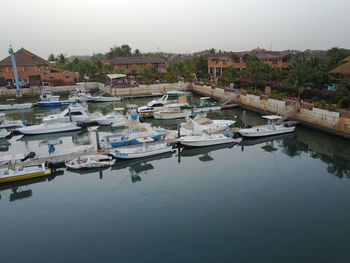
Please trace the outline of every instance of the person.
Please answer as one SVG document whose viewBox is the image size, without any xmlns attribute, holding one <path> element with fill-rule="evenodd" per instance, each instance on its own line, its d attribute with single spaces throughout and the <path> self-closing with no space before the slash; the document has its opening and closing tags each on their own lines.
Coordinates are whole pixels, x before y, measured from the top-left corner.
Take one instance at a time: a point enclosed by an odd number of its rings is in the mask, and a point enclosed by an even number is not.
<svg viewBox="0 0 350 263">
<path fill-rule="evenodd" d="M 52 144 L 50 144 L 49 147 L 49 155 L 51 156 L 55 151 L 55 146 Z"/>
</svg>

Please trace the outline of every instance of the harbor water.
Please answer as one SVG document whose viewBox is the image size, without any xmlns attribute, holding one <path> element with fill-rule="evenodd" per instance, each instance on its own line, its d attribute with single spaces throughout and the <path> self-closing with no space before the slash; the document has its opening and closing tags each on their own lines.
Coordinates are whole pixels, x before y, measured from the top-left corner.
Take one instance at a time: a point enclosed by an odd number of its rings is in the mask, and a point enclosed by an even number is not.
<svg viewBox="0 0 350 263">
<path fill-rule="evenodd" d="M 1 224 L 0 263 L 26 262 L 247 262 L 350 262 L 350 141 L 342 139 L 302 127 L 297 127 L 295 133 L 262 139 L 244 140 L 238 145 L 227 145 L 193 149 L 176 148 L 173 153 L 140 160 L 118 161 L 113 167 L 103 170 L 76 172 L 60 168 L 52 176 L 0 187 L 0 220 Z M 83 131 L 46 136 L 15 136 L 8 140 L 0 140 L 0 154 L 8 152 L 47 152 L 48 147 L 39 143 L 44 139 L 59 138 L 63 142 L 56 148 L 95 143 L 95 134 Z M 34 109 L 6 113 L 7 117 L 13 119 L 28 119 L 33 122 L 40 122 L 37 118 L 40 114 L 57 113 L 58 109 Z M 237 119 L 236 126 L 242 126 L 242 108 L 208 114 L 208 118 Z M 122 104 L 89 104 L 90 111 L 100 111 L 106 113 Z M 179 123 L 175 120 L 146 120 L 157 126 L 175 129 Z M 247 112 L 246 119 L 249 124 L 261 124 L 265 122 L 258 114 Z M 107 127 L 102 127 L 100 136 L 117 131 Z M 140 99 L 126 102 L 144 105 L 147 100 Z"/>
</svg>

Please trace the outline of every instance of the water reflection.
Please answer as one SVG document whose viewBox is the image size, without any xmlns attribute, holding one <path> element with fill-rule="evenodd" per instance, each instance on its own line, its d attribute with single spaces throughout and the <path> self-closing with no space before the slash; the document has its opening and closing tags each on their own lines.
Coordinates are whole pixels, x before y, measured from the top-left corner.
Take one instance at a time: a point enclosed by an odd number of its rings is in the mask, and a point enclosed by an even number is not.
<svg viewBox="0 0 350 263">
<path fill-rule="evenodd" d="M 11 146 L 11 143 L 6 139 L 0 139 L 0 151 L 2 152 L 6 152 L 8 151 L 10 146 Z"/>
</svg>

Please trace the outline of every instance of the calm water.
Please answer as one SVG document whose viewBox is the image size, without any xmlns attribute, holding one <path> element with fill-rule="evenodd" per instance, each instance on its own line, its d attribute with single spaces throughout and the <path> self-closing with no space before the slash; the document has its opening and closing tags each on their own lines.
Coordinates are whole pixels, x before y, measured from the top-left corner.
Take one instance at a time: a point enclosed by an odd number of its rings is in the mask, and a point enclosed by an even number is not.
<svg viewBox="0 0 350 263">
<path fill-rule="evenodd" d="M 110 169 L 85 173 L 70 172 L 63 170 L 48 178 L 32 181 L 23 185 L 12 185 L 1 188 L 0 211 L 1 232 L 0 245 L 0 262 L 208 262 L 350 262 L 350 141 L 336 138 L 298 126 L 295 134 L 264 140 L 247 140 L 238 146 L 214 147 L 198 149 L 177 149 L 175 153 L 156 158 L 133 161 L 119 162 Z M 48 137 L 32 136 L 20 138 L 16 137 L 1 143 L 0 151 L 47 151 L 46 146 L 39 146 L 39 141 Z M 82 131 L 61 136 L 65 145 L 94 143 L 94 136 Z M 231 118 L 243 116 L 240 108 L 210 115 L 216 118 Z M 10 113 L 9 118 L 28 118 L 33 120 L 40 110 Z M 114 105 L 100 105 L 90 105 L 90 110 L 101 110 L 106 114 Z M 247 113 L 248 122 L 255 124 L 264 122 L 256 114 Z M 152 122 L 157 125 L 176 129 L 176 121 Z M 142 104 L 146 101 L 138 100 L 133 103 Z M 113 132 L 108 127 L 102 133 Z"/>
</svg>

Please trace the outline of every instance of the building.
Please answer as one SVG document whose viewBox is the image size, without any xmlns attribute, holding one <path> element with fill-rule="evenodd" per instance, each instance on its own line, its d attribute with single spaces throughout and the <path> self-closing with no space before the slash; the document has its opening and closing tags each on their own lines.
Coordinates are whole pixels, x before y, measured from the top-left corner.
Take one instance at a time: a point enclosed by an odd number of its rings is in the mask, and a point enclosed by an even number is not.
<svg viewBox="0 0 350 263">
<path fill-rule="evenodd" d="M 34 54 L 23 48 L 20 48 L 15 54 L 17 69 L 18 76 L 21 83 L 29 83 L 35 86 L 41 85 L 42 82 L 49 82 L 52 86 L 59 85 L 71 85 L 77 82 L 78 73 L 66 71 L 62 71 L 61 69 L 57 68 L 55 64 L 51 63 L 44 59 Z M 9 82 L 14 82 L 14 77 L 12 65 L 11 60 L 9 55 L 8 57 L 0 61 L 0 78 L 2 78 Z"/>
<path fill-rule="evenodd" d="M 255 56 L 260 59 L 263 63 L 268 65 L 274 68 L 287 68 L 290 64 L 292 59 L 295 52 L 287 51 L 281 51 L 283 52 L 275 51 L 268 51 L 264 49 L 257 48 L 250 51 L 244 52 L 234 52 L 210 55 L 208 58 L 208 73 L 214 75 L 222 75 L 225 69 L 232 67 L 241 70 L 246 68 L 245 62 L 249 56 Z"/>
<path fill-rule="evenodd" d="M 146 57 L 117 57 L 104 61 L 104 65 L 106 66 L 108 65 L 112 65 L 117 72 L 123 72 L 130 73 L 134 72 L 136 73 L 145 68 L 155 68 L 162 72 L 165 72 L 167 68 L 167 64 L 165 60 L 160 58 Z"/>
<path fill-rule="evenodd" d="M 336 82 L 350 81 L 350 56 L 342 60 L 342 64 L 329 72 L 330 77 Z"/>
</svg>

